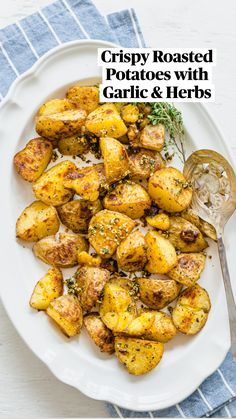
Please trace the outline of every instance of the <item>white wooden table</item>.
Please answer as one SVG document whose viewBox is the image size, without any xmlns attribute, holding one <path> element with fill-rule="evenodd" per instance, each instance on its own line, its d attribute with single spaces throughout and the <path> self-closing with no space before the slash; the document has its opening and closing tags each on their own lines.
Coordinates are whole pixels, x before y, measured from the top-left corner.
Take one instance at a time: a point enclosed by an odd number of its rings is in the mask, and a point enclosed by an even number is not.
<svg viewBox="0 0 236 419">
<path fill-rule="evenodd" d="M 116 1 L 94 0 L 96 5 L 104 14 L 127 7 L 134 7 L 138 15 L 143 30 L 147 45 L 154 47 L 216 47 L 218 60 L 214 73 L 214 80 L 216 87 L 216 103 L 208 105 L 208 108 L 223 131 L 231 149 L 233 158 L 236 164 L 235 113 L 236 83 L 235 59 L 236 43 L 236 2 L 232 0 L 200 0 L 196 1 L 182 0 L 167 0 L 163 1 L 151 0 L 122 0 Z M 93 401 L 74 389 L 59 382 L 48 370 L 30 351 L 22 341 L 6 316 L 4 309 L 0 305 L 0 418 L 25 417 L 108 417 L 108 413 L 103 402 Z M 1 28 L 35 11 L 39 7 L 48 3 L 48 0 L 0 0 L 1 9 L 0 22 Z"/>
</svg>

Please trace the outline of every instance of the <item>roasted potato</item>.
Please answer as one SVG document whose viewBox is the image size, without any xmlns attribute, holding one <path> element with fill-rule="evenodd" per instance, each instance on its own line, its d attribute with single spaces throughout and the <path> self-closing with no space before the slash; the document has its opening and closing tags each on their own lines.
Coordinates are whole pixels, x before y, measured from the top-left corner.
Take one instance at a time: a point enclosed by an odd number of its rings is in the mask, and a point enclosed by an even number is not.
<svg viewBox="0 0 236 419">
<path fill-rule="evenodd" d="M 172 270 L 168 272 L 168 276 L 173 279 L 187 287 L 192 286 L 197 282 L 205 266 L 205 262 L 206 256 L 202 253 L 182 253 L 177 256 L 178 261 L 176 266 Z"/>
<path fill-rule="evenodd" d="M 77 291 L 82 308 L 85 311 L 89 311 L 95 306 L 99 299 L 102 293 L 104 286 L 108 282 L 110 278 L 110 273 L 106 270 L 101 268 L 85 266 L 76 271 L 75 275 L 76 283 L 75 290 Z"/>
<path fill-rule="evenodd" d="M 143 216 L 146 209 L 150 208 L 151 204 L 151 200 L 148 194 L 144 188 L 139 184 L 129 181 L 117 185 L 110 193 L 108 193 L 104 199 L 104 207 L 109 210 L 116 211 L 123 213 L 133 219 L 139 218 Z"/>
<path fill-rule="evenodd" d="M 130 124 L 128 128 L 127 135 L 129 142 L 130 146 L 133 148 L 139 148 L 141 147 L 140 140 L 140 132 L 138 129 L 136 124 L 134 123 L 135 124 Z"/>
<path fill-rule="evenodd" d="M 76 104 L 78 108 L 83 109 L 89 114 L 90 113 L 94 111 L 99 105 L 99 91 L 98 87 L 94 86 L 85 86 L 75 85 L 71 87 L 67 90 L 66 96 L 67 98 Z"/>
<path fill-rule="evenodd" d="M 65 137 L 69 137 L 80 133 L 81 127 L 84 125 L 87 113 L 81 109 L 72 109 L 52 114 L 48 114 L 36 117 L 36 132 L 41 136 L 47 138 L 51 140 L 58 139 L 58 140 Z"/>
<path fill-rule="evenodd" d="M 199 252 L 203 250 L 208 247 L 208 243 L 207 243 L 199 229 L 194 225 L 181 217 L 172 216 L 170 219 L 170 227 L 168 231 L 168 238 L 175 248 L 183 252 L 190 253 L 195 252 Z"/>
<path fill-rule="evenodd" d="M 141 147 L 156 151 L 160 151 L 163 149 L 165 140 L 165 129 L 164 125 L 160 124 L 156 125 L 146 125 L 143 129 L 140 134 L 140 138 L 139 139 Z"/>
<path fill-rule="evenodd" d="M 107 137 L 117 138 L 121 137 L 126 134 L 127 128 L 122 119 L 115 105 L 111 103 L 107 103 L 100 106 L 88 115 L 85 125 L 87 130 L 91 132 L 99 137 L 109 136 Z"/>
<path fill-rule="evenodd" d="M 175 212 L 180 212 L 187 208 L 190 204 L 192 197 L 192 189 L 181 172 L 177 169 L 172 167 L 167 167 L 161 169 L 157 171 L 150 177 L 148 186 L 148 190 L 149 194 L 159 207 L 160 208 L 170 213 Z"/>
<path fill-rule="evenodd" d="M 73 196 L 74 192 L 70 189 L 66 189 L 63 184 L 64 176 L 67 173 L 72 170 L 75 170 L 75 164 L 67 160 L 57 164 L 51 168 L 41 175 L 39 179 L 35 182 L 32 188 L 36 198 L 40 200 L 46 204 L 56 206 L 62 205 L 70 200 Z"/>
<path fill-rule="evenodd" d="M 99 196 L 99 192 L 103 178 L 103 164 L 97 164 L 90 167 L 85 167 L 81 169 L 73 169 L 65 174 L 63 184 L 65 188 L 73 189 L 74 192 L 82 197 L 83 199 L 91 201 L 96 201 Z"/>
<path fill-rule="evenodd" d="M 159 170 L 165 166 L 164 161 L 159 153 L 155 151 L 149 150 L 141 149 L 137 153 L 133 153 L 129 154 L 129 167 L 130 177 L 133 179 L 139 179 L 143 180 L 149 178 L 151 174 L 158 170 Z"/>
<path fill-rule="evenodd" d="M 98 313 L 92 313 L 90 314 L 85 316 L 84 319 L 84 324 L 87 331 L 89 335 L 96 345 L 100 348 L 101 352 L 109 353 L 110 354 L 114 353 L 114 337 L 112 333 L 105 325 L 102 321 Z"/>
<path fill-rule="evenodd" d="M 73 200 L 61 206 L 57 207 L 57 211 L 59 215 L 61 221 L 66 227 L 70 229 L 75 233 L 86 232 L 88 228 L 89 221 L 93 215 L 94 215 L 102 209 L 101 201 L 97 200 L 92 202 L 80 199 L 82 200 Z"/>
<path fill-rule="evenodd" d="M 154 321 L 151 326 L 149 330 L 146 331 L 144 335 L 144 339 L 153 340 L 159 342 L 165 343 L 172 339 L 176 334 L 177 330 L 172 321 L 171 317 L 164 313 L 159 311 L 153 311 L 148 311 L 148 313 L 152 313 L 154 317 Z M 147 313 L 147 310 L 144 311 Z"/>
<path fill-rule="evenodd" d="M 88 152 L 89 150 L 89 143 L 85 136 L 74 135 L 74 136 L 62 138 L 58 141 L 58 148 L 59 152 L 63 155 L 67 155 L 78 156 Z"/>
<path fill-rule="evenodd" d="M 100 267 L 102 261 L 101 257 L 97 255 L 97 256 L 90 255 L 88 252 L 84 251 L 78 253 L 78 264 L 81 265 L 89 266 L 94 267 Z"/>
<path fill-rule="evenodd" d="M 37 116 L 41 116 L 50 115 L 63 112 L 66 111 L 76 109 L 76 105 L 71 101 L 67 99 L 53 99 L 46 102 L 40 107 L 38 111 Z"/>
<path fill-rule="evenodd" d="M 163 308 L 176 299 L 179 294 L 182 287 L 182 285 L 171 279 L 156 279 L 149 277 L 151 278 L 139 278 L 136 280 L 139 288 L 140 300 L 150 308 L 159 310 Z"/>
<path fill-rule="evenodd" d="M 199 332 L 203 327 L 206 323 L 211 306 L 209 295 L 205 289 L 196 284 L 196 285 L 186 289 L 181 293 L 177 301 L 176 307 L 172 310 L 172 317 L 174 324 L 179 331 L 185 334 L 189 335 L 193 335 Z"/>
<path fill-rule="evenodd" d="M 106 137 L 102 137 L 100 140 L 100 147 L 103 159 L 104 159 L 105 176 L 108 183 L 115 182 L 125 177 L 129 172 L 129 162 L 127 153 L 125 147 L 117 140 L 113 138 Z"/>
<path fill-rule="evenodd" d="M 152 326 L 152 325 L 154 321 L 155 317 L 152 312 L 144 312 L 140 314 L 133 320 L 128 325 L 123 332 L 128 335 L 131 336 L 141 336 L 145 335 Z"/>
<path fill-rule="evenodd" d="M 137 375 L 141 375 L 147 373 L 156 367 L 160 361 L 162 357 L 164 350 L 163 344 L 159 342 L 155 342 L 147 340 L 131 338 L 127 337 L 115 337 L 115 353 L 120 362 L 124 364 L 130 374 Z"/>
<path fill-rule="evenodd" d="M 181 213 L 181 217 L 192 223 L 206 236 L 210 238 L 215 241 L 217 241 L 217 236 L 215 228 L 212 225 L 198 217 L 191 208 L 188 208 L 188 209 Z"/>
<path fill-rule="evenodd" d="M 98 255 L 105 259 L 110 258 L 115 252 L 118 246 L 128 235 L 132 231 L 135 226 L 135 222 L 131 219 L 125 215 L 118 212 L 111 211 L 107 210 L 102 210 L 93 216 L 89 224 L 88 233 L 88 238 L 91 245 L 95 250 Z"/>
<path fill-rule="evenodd" d="M 164 213 L 159 213 L 153 216 L 147 216 L 146 219 L 147 223 L 151 226 L 164 231 L 169 229 L 170 225 L 170 220 L 168 215 Z"/>
<path fill-rule="evenodd" d="M 60 226 L 60 222 L 56 210 L 53 206 L 49 206 L 40 201 L 35 201 L 26 207 L 18 218 L 16 224 L 16 237 L 26 241 L 33 242 L 41 239 L 47 236 L 56 234 Z"/>
<path fill-rule="evenodd" d="M 169 240 L 161 236 L 158 232 L 154 231 L 150 231 L 146 234 L 145 239 L 147 246 L 147 258 L 148 262 L 146 266 L 146 270 L 151 273 L 155 273 L 164 274 L 170 271 L 177 263 L 177 257 L 176 252 L 174 247 Z"/>
<path fill-rule="evenodd" d="M 66 336 L 71 337 L 76 335 L 80 333 L 82 326 L 83 322 L 83 318 L 82 311 L 79 301 L 75 296 L 69 295 L 64 295 L 52 301 L 51 301 L 46 311 L 49 317 L 55 321 L 55 322 Z"/>
<path fill-rule="evenodd" d="M 60 233 L 58 239 L 54 236 L 46 237 L 38 241 L 33 247 L 33 251 L 35 255 L 44 262 L 50 265 L 59 267 L 64 268 L 72 267 L 78 264 L 77 255 L 79 251 L 88 250 L 88 245 L 85 239 L 79 235 L 66 233 Z"/>
<path fill-rule="evenodd" d="M 132 232 L 127 236 L 125 240 L 124 239 L 118 247 L 116 255 L 119 268 L 127 272 L 139 271 L 143 269 L 147 261 L 146 250 L 146 244 L 144 236 L 139 230 Z"/>
<path fill-rule="evenodd" d="M 35 309 L 40 310 L 46 310 L 52 300 L 59 297 L 63 294 L 63 277 L 61 271 L 57 268 L 54 267 L 49 269 L 45 276 L 38 281 L 33 291 L 32 295 L 30 299 L 30 306 Z"/>
<path fill-rule="evenodd" d="M 35 182 L 41 175 L 46 168 L 50 161 L 52 157 L 53 151 L 53 147 L 50 141 L 43 138 L 36 138 L 31 140 L 26 144 L 25 148 L 17 153 L 14 157 L 14 164 L 17 171 L 21 176 L 25 180 L 31 182 Z"/>
<path fill-rule="evenodd" d="M 127 123 L 134 123 L 138 121 L 139 117 L 139 109 L 136 105 L 132 104 L 129 104 L 122 107 L 121 112 L 122 119 Z"/>
</svg>

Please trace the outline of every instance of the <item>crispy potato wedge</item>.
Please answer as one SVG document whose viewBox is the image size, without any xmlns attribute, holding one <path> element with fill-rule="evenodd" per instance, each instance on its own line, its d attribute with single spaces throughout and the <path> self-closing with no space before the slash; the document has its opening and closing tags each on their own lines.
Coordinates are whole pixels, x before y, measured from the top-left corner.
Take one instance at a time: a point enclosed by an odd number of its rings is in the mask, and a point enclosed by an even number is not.
<svg viewBox="0 0 236 419">
<path fill-rule="evenodd" d="M 54 320 L 54 321 L 59 327 L 66 336 L 72 337 L 80 333 L 82 326 L 83 322 L 83 318 L 82 311 L 79 301 L 75 296 L 69 295 L 63 295 L 50 302 L 49 306 L 48 306 L 46 311 L 49 317 Z"/>
<path fill-rule="evenodd" d="M 49 206 L 40 201 L 35 201 L 26 207 L 18 218 L 16 224 L 16 237 L 26 241 L 33 242 L 41 239 L 47 236 L 56 234 L 60 226 L 60 222 L 56 210 L 53 206 Z"/>
<path fill-rule="evenodd" d="M 180 292 L 182 287 L 182 285 L 171 279 L 156 279 L 149 277 L 151 278 L 139 278 L 136 280 L 139 287 L 140 300 L 150 308 L 159 310 L 163 308 L 176 299 Z"/>
<path fill-rule="evenodd" d="M 94 267 L 100 267 L 102 260 L 100 256 L 93 256 L 88 253 L 88 252 L 83 251 L 78 253 L 78 264 L 81 265 L 89 266 Z"/>
<path fill-rule="evenodd" d="M 132 104 L 129 104 L 122 107 L 121 112 L 122 119 L 127 123 L 134 123 L 138 121 L 139 117 L 139 109 L 136 105 Z"/>
<path fill-rule="evenodd" d="M 192 189 L 187 182 L 184 176 L 178 169 L 171 167 L 167 167 L 161 169 L 157 171 L 150 177 L 148 186 L 148 190 L 149 194 L 159 207 L 160 208 L 170 213 L 175 212 L 180 212 L 187 208 L 190 204 L 192 197 Z"/>
<path fill-rule="evenodd" d="M 112 333 L 105 325 L 102 321 L 98 313 L 92 313 L 90 314 L 85 316 L 84 319 L 84 324 L 87 331 L 89 335 L 94 342 L 99 348 L 101 351 L 110 354 L 114 353 L 114 337 Z"/>
<path fill-rule="evenodd" d="M 74 233 L 85 232 L 88 230 L 89 219 L 94 215 L 102 209 L 101 201 L 97 200 L 92 202 L 80 199 L 81 200 L 73 200 L 68 202 L 61 206 L 57 207 L 57 211 L 59 215 L 61 221 L 67 228 L 71 229 Z"/>
<path fill-rule="evenodd" d="M 26 144 L 25 148 L 17 153 L 14 157 L 14 164 L 17 171 L 23 179 L 29 182 L 35 182 L 41 175 L 46 168 L 50 161 L 52 157 L 53 151 L 53 147 L 50 141 L 43 138 L 36 138 L 31 140 Z"/>
<path fill-rule="evenodd" d="M 194 225 L 181 217 L 172 216 L 170 219 L 170 227 L 168 231 L 168 238 L 175 248 L 185 253 L 200 252 L 208 247 L 208 243 L 207 243 L 199 229 Z"/>
<path fill-rule="evenodd" d="M 94 111 L 99 105 L 99 91 L 98 87 L 94 86 L 88 86 L 74 85 L 67 90 L 66 96 L 68 99 L 76 104 L 78 108 L 83 109 L 88 113 L 86 114 L 88 114 Z"/>
<path fill-rule="evenodd" d="M 172 270 L 168 272 L 168 276 L 171 278 L 187 287 L 193 286 L 198 280 L 205 266 L 205 262 L 206 256 L 202 253 L 182 253 L 177 256 L 178 261 L 176 266 Z"/>
<path fill-rule="evenodd" d="M 191 287 L 184 290 L 180 295 L 177 301 L 176 307 L 172 310 L 172 317 L 174 324 L 179 331 L 185 334 L 189 335 L 193 335 L 199 332 L 203 327 L 206 323 L 211 306 L 210 298 L 206 290 L 198 285 L 196 284 Z"/>
<path fill-rule="evenodd" d="M 104 207 L 109 210 L 116 211 L 123 213 L 133 219 L 139 218 L 143 216 L 146 209 L 150 208 L 151 204 L 151 200 L 148 194 L 144 188 L 139 184 L 130 181 L 119 184 L 109 193 L 108 193 L 104 199 Z"/>
<path fill-rule="evenodd" d="M 196 226 L 204 235 L 210 238 L 215 241 L 217 241 L 217 236 L 215 228 L 212 225 L 198 217 L 191 208 L 188 208 L 188 209 L 181 213 L 181 217 L 185 219 Z"/>
<path fill-rule="evenodd" d="M 103 164 L 97 164 L 90 167 L 85 167 L 81 169 L 74 169 L 67 173 L 64 177 L 63 184 L 65 188 L 73 189 L 74 192 L 82 197 L 83 199 L 91 201 L 96 201 L 99 196 L 99 191 L 104 178 L 103 175 Z"/>
<path fill-rule="evenodd" d="M 73 196 L 74 192 L 70 189 L 66 189 L 63 184 L 64 175 L 70 171 L 75 169 L 75 165 L 67 160 L 57 164 L 51 168 L 41 175 L 39 179 L 35 182 L 32 188 L 36 198 L 40 200 L 46 204 L 56 206 L 62 205 L 70 200 Z"/>
<path fill-rule="evenodd" d="M 89 151 L 89 143 L 85 136 L 74 135 L 74 136 L 62 138 L 58 141 L 58 148 L 59 152 L 63 155 L 80 156 Z"/>
<path fill-rule="evenodd" d="M 52 114 L 48 114 L 36 117 L 36 132 L 41 136 L 47 138 L 51 140 L 58 139 L 58 140 L 64 137 L 69 137 L 80 133 L 81 128 L 85 123 L 87 112 L 81 109 L 72 109 Z"/>
<path fill-rule="evenodd" d="M 164 231 L 169 229 L 170 225 L 170 220 L 168 215 L 164 213 L 159 213 L 153 216 L 147 216 L 146 219 L 147 223 L 151 226 Z"/>
<path fill-rule="evenodd" d="M 129 162 L 127 153 L 125 148 L 123 144 L 122 144 L 117 140 L 113 138 L 107 137 L 101 137 L 100 140 L 100 147 L 102 155 L 104 162 L 105 176 L 108 183 L 115 182 L 125 177 L 129 172 Z"/>
<path fill-rule="evenodd" d="M 160 124 L 156 124 L 158 125 L 146 125 L 141 132 L 139 140 L 140 140 L 140 143 L 141 147 L 149 149 L 156 151 L 160 151 L 163 149 L 165 140 L 165 129 L 164 125 Z"/>
<path fill-rule="evenodd" d="M 91 245 L 95 250 L 98 255 L 105 259 L 110 258 L 115 252 L 118 246 L 128 235 L 132 231 L 135 226 L 135 222 L 131 219 L 125 215 L 117 212 L 106 210 L 102 210 L 93 216 L 89 224 L 88 233 L 88 238 Z"/>
<path fill-rule="evenodd" d="M 177 257 L 175 249 L 171 242 L 167 239 L 161 236 L 158 232 L 154 231 L 150 231 L 146 234 L 145 239 L 147 246 L 147 258 L 148 262 L 146 266 L 146 270 L 151 273 L 157 273 L 164 274 L 170 271 L 177 263 Z"/>
<path fill-rule="evenodd" d="M 60 113 L 66 111 L 76 109 L 76 104 L 71 101 L 67 99 L 63 98 L 65 99 L 53 99 L 46 102 L 39 108 L 37 115 L 38 116 L 52 115 L 56 113 Z"/>
<path fill-rule="evenodd" d="M 121 137 L 126 134 L 127 128 L 122 119 L 115 105 L 111 103 L 107 103 L 100 106 L 88 115 L 85 126 L 86 126 L 87 130 L 91 132 L 99 137 L 109 136 L 107 137 L 117 138 Z"/>
<path fill-rule="evenodd" d="M 127 272 L 132 272 L 139 271 L 143 269 L 147 261 L 146 250 L 146 244 L 144 236 L 139 230 L 132 232 L 127 236 L 125 240 L 124 239 L 118 247 L 116 255 L 117 257 L 117 261 L 119 268 Z"/>
<path fill-rule="evenodd" d="M 137 153 L 132 152 L 129 156 L 129 170 L 131 179 L 144 180 L 150 177 L 152 173 L 166 166 L 159 152 L 144 149 L 140 149 Z"/>
<path fill-rule="evenodd" d="M 59 297 L 63 294 L 63 277 L 60 269 L 54 267 L 49 269 L 45 276 L 38 281 L 34 289 L 30 299 L 30 306 L 35 309 L 40 310 L 46 310 L 52 300 Z"/>
<path fill-rule="evenodd" d="M 159 342 L 155 342 L 147 340 L 131 338 L 127 337 L 115 337 L 115 353 L 120 362 L 125 365 L 129 373 L 135 375 L 141 375 L 147 373 L 156 367 L 159 363 L 162 357 L 164 350 L 163 344 Z"/>
<path fill-rule="evenodd" d="M 88 245 L 85 239 L 79 235 L 66 233 L 60 233 L 58 239 L 54 236 L 46 237 L 38 241 L 33 247 L 33 251 L 35 255 L 44 262 L 50 265 L 58 267 L 65 268 L 76 266 L 78 264 L 77 255 L 79 251 L 88 250 Z"/>
<path fill-rule="evenodd" d="M 99 299 L 102 293 L 105 284 L 109 281 L 110 277 L 110 273 L 106 270 L 98 267 L 93 267 L 85 266 L 78 269 L 75 275 L 76 280 L 76 284 L 75 288 L 78 293 L 80 302 L 83 310 L 85 311 L 89 311 L 95 306 Z"/>
<path fill-rule="evenodd" d="M 154 317 L 154 321 L 151 326 L 145 333 L 143 337 L 146 339 L 155 341 L 165 343 L 172 339 L 176 334 L 177 332 L 176 328 L 173 323 L 171 317 L 164 313 L 159 311 L 153 311 L 155 310 L 151 311 L 148 311 L 148 313 L 152 313 Z M 147 310 L 144 311 L 147 313 Z"/>
</svg>

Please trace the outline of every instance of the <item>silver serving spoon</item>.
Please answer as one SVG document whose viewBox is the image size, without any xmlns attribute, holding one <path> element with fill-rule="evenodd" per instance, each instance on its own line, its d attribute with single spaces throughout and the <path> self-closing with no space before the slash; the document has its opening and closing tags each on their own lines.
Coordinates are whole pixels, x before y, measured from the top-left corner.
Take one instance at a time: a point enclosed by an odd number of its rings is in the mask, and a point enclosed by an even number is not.
<svg viewBox="0 0 236 419">
<path fill-rule="evenodd" d="M 218 248 L 227 301 L 230 327 L 231 341 L 231 351 L 235 362 L 236 360 L 236 307 L 232 290 L 226 256 L 225 245 L 224 247 L 223 236 L 224 227 L 228 220 L 236 209 L 236 176 L 231 166 L 223 156 L 214 151 L 205 149 L 206 150 L 199 150 L 191 154 L 184 166 L 184 174 L 187 180 L 193 184 L 193 190 L 192 209 L 198 216 L 212 225 L 216 231 Z"/>
</svg>

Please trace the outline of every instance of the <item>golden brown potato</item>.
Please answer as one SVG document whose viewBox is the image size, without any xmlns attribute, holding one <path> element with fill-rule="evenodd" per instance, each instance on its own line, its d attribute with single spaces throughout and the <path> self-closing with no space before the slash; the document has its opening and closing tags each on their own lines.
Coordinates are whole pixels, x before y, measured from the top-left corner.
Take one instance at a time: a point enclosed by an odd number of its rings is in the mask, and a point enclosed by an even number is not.
<svg viewBox="0 0 236 419">
<path fill-rule="evenodd" d="M 137 281 L 138 287 L 139 285 L 140 300 L 150 308 L 156 309 L 158 310 L 163 308 L 177 298 L 182 287 L 182 285 L 171 279 L 156 279 L 149 277 L 151 278 L 138 278 Z"/>
<path fill-rule="evenodd" d="M 123 288 L 128 291 L 130 296 L 136 296 L 138 293 L 138 287 L 136 282 L 128 277 L 124 277 L 116 276 L 119 274 L 117 274 L 110 279 L 109 283 L 111 284 L 115 284 Z"/>
<path fill-rule="evenodd" d="M 156 125 L 146 125 L 141 132 L 140 137 L 140 143 L 141 147 L 157 151 L 161 151 L 163 148 L 165 140 L 165 129 L 164 125 L 160 124 Z"/>
<path fill-rule="evenodd" d="M 53 114 L 62 112 L 75 109 L 76 107 L 76 105 L 74 103 L 67 99 L 63 98 L 64 99 L 53 99 L 46 102 L 39 108 L 37 115 L 38 116 L 52 115 Z"/>
<path fill-rule="evenodd" d="M 135 226 L 135 222 L 131 219 L 125 215 L 117 212 L 106 210 L 102 210 L 93 216 L 89 224 L 88 233 L 88 238 L 91 245 L 95 250 L 98 255 L 105 259 L 110 258 L 115 252 L 118 246 L 128 235 L 132 231 Z"/>
<path fill-rule="evenodd" d="M 86 126 L 87 130 L 91 132 L 99 137 L 109 136 L 107 137 L 117 138 L 121 137 L 126 134 L 127 128 L 123 121 L 114 104 L 110 103 L 107 103 L 100 106 L 88 115 L 85 126 Z"/>
<path fill-rule="evenodd" d="M 52 114 L 39 116 L 36 117 L 36 132 L 41 136 L 52 140 L 56 139 L 60 139 L 64 137 L 69 137 L 80 133 L 81 127 L 84 125 L 87 113 L 81 109 L 72 109 Z"/>
<path fill-rule="evenodd" d="M 172 317 L 174 324 L 179 331 L 185 334 L 189 335 L 193 335 L 199 332 L 203 327 L 206 323 L 211 306 L 209 295 L 205 289 L 196 284 L 193 286 L 184 290 L 180 295 L 177 301 L 177 305 L 172 312 Z"/>
<path fill-rule="evenodd" d="M 131 322 L 122 333 L 124 332 L 126 334 L 130 336 L 141 336 L 145 335 L 152 326 L 152 325 L 154 321 L 155 317 L 152 312 L 144 312 L 140 314 L 133 320 Z"/>
<path fill-rule="evenodd" d="M 76 280 L 76 284 L 75 289 L 78 294 L 81 305 L 84 311 L 89 311 L 95 306 L 99 299 L 102 293 L 103 289 L 105 285 L 110 279 L 110 273 L 106 270 L 101 268 L 85 266 L 79 269 L 78 269 L 75 275 Z"/>
<path fill-rule="evenodd" d="M 159 207 L 164 210 L 168 212 L 180 212 L 187 208 L 190 204 L 192 197 L 192 188 L 190 187 L 182 173 L 178 169 L 171 167 L 167 167 L 157 171 L 150 177 L 149 181 L 148 190 L 149 194 Z"/>
<path fill-rule="evenodd" d="M 57 210 L 61 221 L 66 227 L 70 229 L 75 233 L 86 232 L 88 228 L 89 221 L 93 215 L 94 215 L 102 209 L 101 201 L 97 200 L 92 202 L 80 199 L 82 200 L 72 200 L 61 206 L 57 207 Z"/>
<path fill-rule="evenodd" d="M 55 322 L 66 336 L 71 337 L 76 335 L 80 333 L 82 327 L 83 321 L 82 309 L 78 300 L 75 296 L 69 295 L 64 295 L 52 301 L 51 301 L 46 311 L 49 317 L 55 321 Z"/>
<path fill-rule="evenodd" d="M 30 306 L 35 309 L 40 310 L 46 310 L 52 300 L 59 297 L 63 294 L 63 277 L 61 271 L 57 268 L 54 267 L 49 269 L 45 276 L 38 281 L 33 291 L 30 301 Z"/>
<path fill-rule="evenodd" d="M 82 237 L 78 235 L 74 234 L 64 233 L 60 233 L 58 239 L 54 236 L 46 237 L 38 241 L 33 247 L 33 251 L 35 255 L 44 262 L 50 265 L 59 267 L 64 268 L 72 267 L 78 264 L 77 255 L 79 251 L 88 250 L 88 246 L 86 240 Z"/>
<path fill-rule="evenodd" d="M 170 271 L 177 263 L 177 257 L 176 252 L 174 247 L 169 240 L 161 236 L 158 232 L 154 231 L 150 231 L 146 234 L 145 239 L 147 246 L 147 258 L 148 262 L 146 266 L 146 270 L 151 273 L 157 273 L 164 274 Z"/>
<path fill-rule="evenodd" d="M 125 240 L 123 240 L 117 249 L 117 261 L 119 268 L 127 272 L 139 271 L 143 269 L 147 261 L 146 250 L 146 243 L 143 235 L 140 231 L 136 230 L 136 231 L 130 233 Z"/>
<path fill-rule="evenodd" d="M 147 223 L 153 227 L 164 231 L 169 229 L 170 225 L 170 220 L 168 215 L 164 213 L 159 213 L 153 216 L 147 216 L 146 219 Z"/>
<path fill-rule="evenodd" d="M 206 257 L 201 253 L 182 253 L 177 256 L 178 262 L 176 266 L 172 270 L 167 273 L 169 277 L 186 286 L 186 287 L 193 286 L 198 279 L 199 279 L 202 272 L 205 266 L 205 261 Z"/>
<path fill-rule="evenodd" d="M 104 199 L 104 207 L 109 210 L 116 211 L 123 213 L 133 219 L 140 218 L 143 216 L 146 209 L 150 208 L 151 204 L 151 200 L 148 194 L 144 188 L 139 184 L 129 181 L 117 185 L 110 193 L 108 193 Z"/>
<path fill-rule="evenodd" d="M 124 364 L 130 374 L 137 375 L 141 375 L 147 373 L 156 367 L 159 363 L 162 357 L 164 350 L 163 344 L 159 342 L 155 342 L 147 340 L 131 338 L 127 337 L 115 337 L 115 351 L 116 355 L 120 362 Z"/>
<path fill-rule="evenodd" d="M 177 331 L 172 321 L 171 317 L 164 313 L 159 311 L 155 311 L 153 310 L 152 312 L 148 311 L 148 312 L 153 314 L 154 316 L 154 321 L 151 326 L 149 330 L 147 330 L 143 337 L 146 339 L 155 341 L 165 343 L 172 339 L 176 334 Z M 147 313 L 147 310 L 144 311 Z"/>
<path fill-rule="evenodd" d="M 129 162 L 127 153 L 125 147 L 117 140 L 113 138 L 107 137 L 101 137 L 100 140 L 100 145 L 102 156 L 104 160 L 105 177 L 106 177 L 108 183 L 115 182 L 125 177 L 129 172 Z"/>
<path fill-rule="evenodd" d="M 174 217 L 170 217 L 170 227 L 168 231 L 168 238 L 174 246 L 174 247 L 182 252 L 190 253 L 195 252 L 199 252 L 205 249 L 208 245 L 202 234 L 198 228 L 186 220 L 181 217 L 176 217 L 172 216 Z"/>
<path fill-rule="evenodd" d="M 130 124 L 128 128 L 127 134 L 129 141 L 131 147 L 133 148 L 137 148 L 141 147 L 140 140 L 140 133 L 138 129 L 136 124 L 134 123 L 135 124 Z"/>
<path fill-rule="evenodd" d="M 191 208 L 188 208 L 188 209 L 181 213 L 181 217 L 192 223 L 205 235 L 215 241 L 217 241 L 217 236 L 215 228 L 212 225 L 198 217 Z"/>
<path fill-rule="evenodd" d="M 121 112 L 122 119 L 127 123 L 134 123 L 138 121 L 139 117 L 139 109 L 136 105 L 132 104 L 129 104 L 122 107 Z"/>
<path fill-rule="evenodd" d="M 65 174 L 72 170 L 75 170 L 75 165 L 67 160 L 57 164 L 51 168 L 41 175 L 39 179 L 35 182 L 32 188 L 36 198 L 40 200 L 46 204 L 56 206 L 62 205 L 70 200 L 73 196 L 74 192 L 70 189 L 66 189 L 63 184 Z"/>
<path fill-rule="evenodd" d="M 94 267 L 100 267 L 102 260 L 100 256 L 93 256 L 88 253 L 88 252 L 83 251 L 78 253 L 78 264 L 81 265 L 89 266 Z"/>
<path fill-rule="evenodd" d="M 85 316 L 84 319 L 84 324 L 87 331 L 89 335 L 96 345 L 100 348 L 101 352 L 109 353 L 110 354 L 114 353 L 114 337 L 112 333 L 105 325 L 102 321 L 98 313 L 92 313 L 90 314 Z"/>
<path fill-rule="evenodd" d="M 159 153 L 155 151 L 149 150 L 141 149 L 136 153 L 131 153 L 129 156 L 129 165 L 130 177 L 133 179 L 145 179 L 149 178 L 151 174 L 160 169 L 164 167 L 165 165 L 164 161 Z"/>
<path fill-rule="evenodd" d="M 26 144 L 25 148 L 17 153 L 14 157 L 14 164 L 18 173 L 21 175 L 24 180 L 31 182 L 35 182 L 41 175 L 46 168 L 50 161 L 52 157 L 53 149 L 51 142 L 43 138 L 36 138 L 31 140 Z"/>
<path fill-rule="evenodd" d="M 67 155 L 78 156 L 88 152 L 89 148 L 89 143 L 85 136 L 74 135 L 74 136 L 62 138 L 58 141 L 58 148 L 59 152 L 63 155 Z"/>
<path fill-rule="evenodd" d="M 99 91 L 98 87 L 94 86 L 85 86 L 75 85 L 71 87 L 67 90 L 66 96 L 67 98 L 76 104 L 78 108 L 83 109 L 89 114 L 90 113 L 94 111 L 99 105 Z"/>
<path fill-rule="evenodd" d="M 99 196 L 99 192 L 103 178 L 103 164 L 97 164 L 90 167 L 85 167 L 81 169 L 74 169 L 66 173 L 63 183 L 65 188 L 71 188 L 76 194 L 80 195 L 83 199 L 91 201 L 96 201 Z"/>
<path fill-rule="evenodd" d="M 49 206 L 40 201 L 35 201 L 27 207 L 26 207 L 18 218 L 16 224 L 16 237 L 21 239 L 27 241 L 31 242 L 36 241 L 48 236 L 56 234 L 60 226 L 60 222 L 56 210 L 53 206 Z"/>
</svg>

